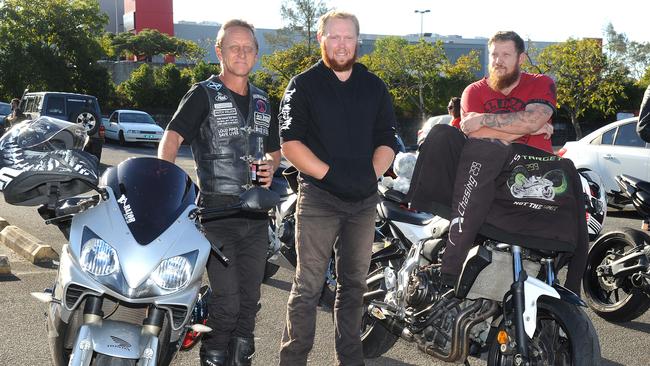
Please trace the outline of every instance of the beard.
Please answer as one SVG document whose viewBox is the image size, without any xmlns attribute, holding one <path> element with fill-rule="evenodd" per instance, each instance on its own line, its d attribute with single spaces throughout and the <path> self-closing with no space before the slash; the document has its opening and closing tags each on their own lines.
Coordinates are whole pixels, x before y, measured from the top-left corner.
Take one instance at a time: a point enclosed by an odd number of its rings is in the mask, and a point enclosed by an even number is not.
<svg viewBox="0 0 650 366">
<path fill-rule="evenodd" d="M 500 91 L 509 87 L 513 85 L 519 79 L 521 71 L 518 65 L 517 65 L 514 70 L 510 72 L 503 75 L 498 75 L 495 68 L 491 66 L 489 71 L 488 84 L 492 89 Z"/>
<path fill-rule="evenodd" d="M 342 63 L 334 58 L 330 58 L 327 52 L 327 48 L 324 41 L 320 45 L 321 51 L 321 55 L 325 65 L 334 71 L 338 72 L 342 72 L 351 70 L 353 66 L 356 61 L 357 55 L 357 48 L 355 47 L 354 53 L 352 58 Z"/>
</svg>

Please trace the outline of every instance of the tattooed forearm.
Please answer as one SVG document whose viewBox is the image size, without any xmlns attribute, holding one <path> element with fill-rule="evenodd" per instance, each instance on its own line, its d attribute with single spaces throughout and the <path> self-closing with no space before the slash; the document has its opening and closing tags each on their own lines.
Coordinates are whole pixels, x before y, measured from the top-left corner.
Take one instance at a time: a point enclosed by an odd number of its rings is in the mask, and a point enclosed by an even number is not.
<svg viewBox="0 0 650 366">
<path fill-rule="evenodd" d="M 498 114 L 484 114 L 480 124 L 485 127 L 504 131 L 505 132 L 519 134 L 528 134 L 536 131 L 548 121 L 553 112 L 551 108 L 542 104 L 530 104 L 524 111 Z"/>
</svg>

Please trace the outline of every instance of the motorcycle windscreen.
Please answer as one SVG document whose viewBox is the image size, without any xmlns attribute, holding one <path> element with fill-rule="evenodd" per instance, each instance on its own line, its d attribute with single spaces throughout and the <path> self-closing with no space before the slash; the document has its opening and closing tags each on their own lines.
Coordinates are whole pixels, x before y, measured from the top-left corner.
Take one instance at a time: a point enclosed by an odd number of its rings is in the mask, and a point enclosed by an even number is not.
<svg viewBox="0 0 650 366">
<path fill-rule="evenodd" d="M 180 168 L 174 164 L 160 159 L 144 158 L 131 158 L 108 170 L 102 175 L 100 186 L 108 186 L 113 190 L 123 217 L 136 241 L 142 245 L 147 245 L 163 233 L 179 216 L 189 205 L 195 203 L 197 188 L 187 174 Z"/>
</svg>

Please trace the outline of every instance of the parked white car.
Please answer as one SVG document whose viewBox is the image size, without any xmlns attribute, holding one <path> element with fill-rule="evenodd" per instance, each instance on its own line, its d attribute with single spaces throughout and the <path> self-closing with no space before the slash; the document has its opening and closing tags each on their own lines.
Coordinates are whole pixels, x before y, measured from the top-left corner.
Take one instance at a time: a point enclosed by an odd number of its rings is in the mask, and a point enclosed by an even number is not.
<svg viewBox="0 0 650 366">
<path fill-rule="evenodd" d="M 102 119 L 105 129 L 105 138 L 118 141 L 122 145 L 130 142 L 160 142 L 164 131 L 154 120 L 148 113 L 136 110 L 115 110 L 107 120 Z"/>
<path fill-rule="evenodd" d="M 636 128 L 637 118 L 635 117 L 614 122 L 602 127 L 587 135 L 578 141 L 568 142 L 558 151 L 558 155 L 572 160 L 577 169 L 588 169 L 594 171 L 600 176 L 608 196 L 608 202 L 612 203 L 612 193 L 621 191 L 614 179 L 617 175 L 626 174 L 650 182 L 650 146 L 637 135 Z"/>
</svg>

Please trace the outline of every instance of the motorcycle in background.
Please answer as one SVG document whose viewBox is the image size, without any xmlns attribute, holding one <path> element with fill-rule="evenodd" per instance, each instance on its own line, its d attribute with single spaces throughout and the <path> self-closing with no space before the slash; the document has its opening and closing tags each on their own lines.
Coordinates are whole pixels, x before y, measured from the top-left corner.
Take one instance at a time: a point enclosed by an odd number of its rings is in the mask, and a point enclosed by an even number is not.
<svg viewBox="0 0 650 366">
<path fill-rule="evenodd" d="M 592 310 L 601 317 L 611 322 L 626 322 L 637 318 L 647 311 L 650 307 L 650 236 L 648 236 L 650 219 L 650 183 L 625 175 L 620 175 L 615 178 L 621 190 L 615 199 L 622 204 L 632 204 L 642 219 L 641 230 L 626 228 L 606 233 L 597 239 L 589 250 L 586 273 L 583 278 L 583 287 L 587 303 Z"/>
</svg>

